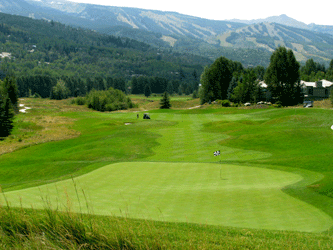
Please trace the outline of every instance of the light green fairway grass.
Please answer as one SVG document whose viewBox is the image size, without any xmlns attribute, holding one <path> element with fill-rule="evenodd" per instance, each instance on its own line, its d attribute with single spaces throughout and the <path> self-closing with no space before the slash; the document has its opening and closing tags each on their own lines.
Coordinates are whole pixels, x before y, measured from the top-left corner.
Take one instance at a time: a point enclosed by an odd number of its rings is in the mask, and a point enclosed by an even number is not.
<svg viewBox="0 0 333 250">
<path fill-rule="evenodd" d="M 104 215 L 112 215 L 168 221 L 184 222 L 252 228 L 306 231 L 313 232 L 326 230 L 333 225 L 332 219 L 322 211 L 308 204 L 290 196 L 281 191 L 284 186 L 292 184 L 302 180 L 300 175 L 281 171 L 259 168 L 225 164 L 195 163 L 129 162 L 109 165 L 77 178 L 56 183 L 28 189 L 9 192 L 4 194 L 11 205 L 38 208 L 44 208 L 49 200 L 52 208 L 62 209 L 70 204 L 73 210 L 79 212 L 87 212 L 86 201 L 94 213 Z"/>
<path fill-rule="evenodd" d="M 228 118 L 211 114 L 201 115 L 173 114 L 158 114 L 156 119 L 170 120 L 179 121 L 175 126 L 160 129 L 156 131 L 163 137 L 157 139 L 159 146 L 153 148 L 153 150 L 156 154 L 146 159 L 148 160 L 155 161 L 173 161 L 196 162 L 204 162 L 229 161 L 233 160 L 240 161 L 245 161 L 269 157 L 272 154 L 251 150 L 244 150 L 227 147 L 223 147 L 218 144 L 219 142 L 228 138 L 228 136 L 226 135 L 214 133 L 210 133 L 203 131 L 203 125 L 204 123 Z M 216 150 L 220 150 L 221 156 L 214 158 L 213 154 Z"/>
<path fill-rule="evenodd" d="M 151 116 L 153 121 L 146 121 L 146 124 L 152 123 L 150 131 L 154 133 L 158 133 L 160 136 L 156 141 L 160 144 L 152 149 L 155 154 L 152 156 L 145 159 L 148 161 L 160 161 L 205 162 L 230 161 L 245 161 L 266 158 L 272 155 L 270 153 L 255 151 L 250 149 L 246 150 L 227 147 L 219 145 L 219 142 L 228 138 L 229 136 L 215 133 L 211 133 L 204 131 L 204 124 L 206 123 L 224 120 L 228 121 L 235 120 L 249 119 L 248 115 L 227 115 L 203 114 L 152 113 Z M 174 122 L 174 125 L 160 128 L 153 125 L 155 121 L 164 121 Z M 124 117 L 132 118 L 134 114 L 115 114 L 114 116 L 124 119 Z M 221 155 L 217 158 L 212 157 L 216 150 L 221 150 Z"/>
<path fill-rule="evenodd" d="M 63 180 L 71 175 L 80 176 L 71 180 L 63 181 L 37 187 L 4 193 L 12 205 L 39 208 L 44 208 L 50 202 L 54 209 L 65 209 L 71 202 L 72 210 L 79 212 L 90 211 L 97 214 L 124 216 L 157 220 L 231 226 L 246 228 L 289 230 L 316 232 L 326 230 L 333 226 L 330 197 L 321 196 L 311 190 L 318 187 L 330 191 L 333 184 L 320 186 L 323 178 L 330 182 L 327 172 L 331 174 L 332 142 L 330 113 L 313 110 L 269 109 L 265 110 L 219 109 L 196 110 L 158 110 L 150 112 L 152 120 L 142 120 L 143 111 L 139 113 L 141 119 L 137 119 L 137 113 L 124 113 L 120 112 L 108 113 L 86 112 L 67 113 L 63 114 L 77 120 L 73 128 L 81 132 L 81 137 L 70 140 L 42 144 L 11 153 L 0 157 L 1 167 L 0 183 L 9 191 L 19 188 Z M 221 156 L 214 157 L 213 152 L 221 149 Z M 0 197 L 0 205 L 5 203 L 4 197 Z M 28 178 L 28 186 L 23 185 Z M 282 188 L 289 186 L 283 193 Z M 271 169 L 287 170 L 286 172 Z"/>
</svg>

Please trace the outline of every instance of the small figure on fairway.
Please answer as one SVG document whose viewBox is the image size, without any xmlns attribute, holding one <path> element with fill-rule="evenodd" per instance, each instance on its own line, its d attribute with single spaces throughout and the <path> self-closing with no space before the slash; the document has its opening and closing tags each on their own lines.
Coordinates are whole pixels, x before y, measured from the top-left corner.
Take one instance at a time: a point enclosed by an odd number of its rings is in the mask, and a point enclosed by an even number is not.
<svg viewBox="0 0 333 250">
<path fill-rule="evenodd" d="M 137 114 L 137 120 L 139 118 L 139 114 Z"/>
</svg>

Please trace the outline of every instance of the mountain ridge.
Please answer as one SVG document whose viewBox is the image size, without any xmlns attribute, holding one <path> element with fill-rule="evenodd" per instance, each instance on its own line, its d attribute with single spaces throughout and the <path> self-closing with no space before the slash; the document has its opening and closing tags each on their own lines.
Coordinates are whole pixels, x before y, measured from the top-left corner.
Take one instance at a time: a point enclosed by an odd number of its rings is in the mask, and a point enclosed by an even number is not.
<svg viewBox="0 0 333 250">
<path fill-rule="evenodd" d="M 279 46 L 286 46 L 294 51 L 300 61 L 305 61 L 309 58 L 313 58 L 327 64 L 333 56 L 331 41 L 333 32 L 333 26 L 307 25 L 285 15 L 276 16 L 263 19 L 256 19 L 248 22 L 261 22 L 249 24 L 223 20 L 219 21 L 206 19 L 182 14 L 175 12 L 168 12 L 134 8 L 75 3 L 64 0 L 55 1 L 49 0 L 1 0 L 0 10 L 6 13 L 27 16 L 38 19 L 52 20 L 76 27 L 81 27 L 94 30 L 105 34 L 126 37 L 150 44 L 155 47 L 171 48 L 176 51 L 181 53 L 185 52 L 207 57 L 213 60 L 222 55 L 228 55 L 233 60 L 240 60 L 245 65 L 253 65 L 254 61 L 247 57 L 252 56 L 258 57 L 255 61 L 262 62 L 266 65 L 272 52 Z M 267 28 L 270 32 L 264 32 Z M 257 30 L 256 25 L 259 25 Z"/>
</svg>

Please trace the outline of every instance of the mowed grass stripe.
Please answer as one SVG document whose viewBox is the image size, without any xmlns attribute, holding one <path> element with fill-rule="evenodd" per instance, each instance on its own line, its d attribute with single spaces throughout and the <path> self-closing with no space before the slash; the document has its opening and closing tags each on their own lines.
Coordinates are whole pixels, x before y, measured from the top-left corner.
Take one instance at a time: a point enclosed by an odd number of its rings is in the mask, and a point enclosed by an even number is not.
<svg viewBox="0 0 333 250">
<path fill-rule="evenodd" d="M 253 228 L 303 231 L 316 232 L 325 230 L 333 225 L 332 219 L 322 211 L 308 204 L 290 196 L 281 191 L 283 187 L 302 180 L 300 175 L 274 170 L 234 165 L 203 163 L 174 163 L 152 162 L 123 162 L 109 165 L 77 178 L 60 182 L 23 190 L 9 192 L 5 194 L 11 205 L 18 206 L 40 208 L 45 208 L 45 200 L 49 200 L 53 208 L 66 208 L 70 203 L 73 210 L 79 212 L 88 212 L 84 202 L 86 198 L 89 206 L 93 208 L 94 213 L 104 215 L 112 215 L 179 222 L 185 222 Z M 78 193 L 79 200 L 76 195 L 75 186 Z"/>
<path fill-rule="evenodd" d="M 154 113 L 154 118 L 171 121 L 177 121 L 177 124 L 159 129 L 155 127 L 152 131 L 161 135 L 156 141 L 160 144 L 152 149 L 156 153 L 152 156 L 147 158 L 148 161 L 173 161 L 196 162 L 214 162 L 227 160 L 228 161 L 234 160 L 243 161 L 265 158 L 270 156 L 271 154 L 257 151 L 237 149 L 219 145 L 219 142 L 228 138 L 228 135 L 206 132 L 202 128 L 204 123 L 225 119 L 223 115 L 207 114 L 197 115 L 179 114 L 163 114 Z M 221 155 L 217 158 L 212 157 L 215 150 L 221 150 Z"/>
</svg>

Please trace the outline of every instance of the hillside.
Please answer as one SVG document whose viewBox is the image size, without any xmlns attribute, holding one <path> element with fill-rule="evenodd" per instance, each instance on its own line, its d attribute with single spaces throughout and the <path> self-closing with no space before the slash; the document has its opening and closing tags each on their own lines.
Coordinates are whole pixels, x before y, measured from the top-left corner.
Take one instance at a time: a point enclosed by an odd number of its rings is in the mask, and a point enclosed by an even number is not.
<svg viewBox="0 0 333 250">
<path fill-rule="evenodd" d="M 102 76 L 121 77 L 128 80 L 134 75 L 158 76 L 170 79 L 177 79 L 177 72 L 181 69 L 185 75 L 191 75 L 195 69 L 199 75 L 203 69 L 204 66 L 212 62 L 208 58 L 186 54 L 181 54 L 166 50 L 153 48 L 147 44 L 127 38 L 122 38 L 115 36 L 103 35 L 94 31 L 78 28 L 74 28 L 60 23 L 37 20 L 25 17 L 11 15 L 0 13 L 0 30 L 1 52 L 5 52 L 6 58 L 2 59 L 2 69 L 15 72 L 18 75 L 29 75 L 40 74 L 56 76 L 72 76 L 91 77 Z"/>
<path fill-rule="evenodd" d="M 51 20 L 75 27 L 81 27 L 94 30 L 103 34 L 129 38 L 148 44 L 153 47 L 180 53 L 189 53 L 214 60 L 222 55 L 232 60 L 240 61 L 246 67 L 259 65 L 268 66 L 271 52 L 281 45 L 285 46 L 293 50 L 299 61 L 303 63 L 308 59 L 312 58 L 320 63 L 327 65 L 332 58 L 332 42 L 333 26 L 325 26 L 313 24 L 307 25 L 285 15 L 269 17 L 265 19 L 247 20 L 231 20 L 221 21 L 209 20 L 177 13 L 132 8 L 105 6 L 70 2 L 65 0 L 56 1 L 46 0 L 16 0 L 10 1 L 4 0 L 0 5 L 0 10 L 5 13 L 31 17 L 36 19 Z"/>
<path fill-rule="evenodd" d="M 262 23 L 258 24 L 254 24 L 240 28 L 234 31 L 223 34 L 216 37 L 221 46 L 235 48 L 248 48 L 264 50 L 272 52 L 279 46 L 284 46 L 293 50 L 298 61 L 305 61 L 310 58 L 320 62 L 327 63 L 333 58 L 333 37 L 326 34 L 313 32 L 308 30 L 291 27 L 275 23 Z"/>
<path fill-rule="evenodd" d="M 243 20 L 239 19 L 232 19 L 227 21 L 230 21 L 239 23 L 243 23 L 249 25 L 253 24 L 266 23 L 276 23 L 284 25 L 302 29 L 310 29 L 310 27 L 304 23 L 290 17 L 284 14 L 283 14 L 279 16 L 273 16 L 262 19 Z"/>
<path fill-rule="evenodd" d="M 122 26 L 159 33 L 165 35 L 184 35 L 195 38 L 201 39 L 238 28 L 245 25 L 232 22 L 207 20 L 195 17 L 180 14 L 173 12 L 167 12 L 134 8 L 116 7 L 87 4 L 75 3 L 63 0 L 59 1 L 43 0 L 39 1 L 29 0 L 16 0 L 11 3 L 8 1 L 0 7 L 3 12 L 14 14 L 18 14 L 51 20 L 59 21 L 66 24 L 79 24 L 74 22 L 82 19 L 82 25 L 88 26 L 97 30 L 107 27 Z M 60 12 L 63 15 L 59 16 Z"/>
<path fill-rule="evenodd" d="M 319 32 L 328 34 L 333 35 L 333 26 L 329 25 L 318 25 L 313 23 L 309 24 L 308 25 L 304 23 L 290 17 L 284 14 L 283 14 L 279 16 L 274 16 L 263 19 L 259 19 L 247 20 L 235 19 L 227 20 L 225 21 L 230 21 L 238 23 L 243 23 L 249 25 L 253 24 L 268 23 L 276 23 L 296 28 L 304 29 L 316 32 Z"/>
</svg>

